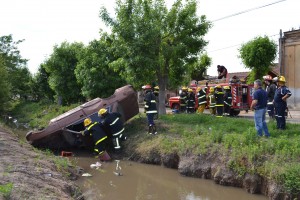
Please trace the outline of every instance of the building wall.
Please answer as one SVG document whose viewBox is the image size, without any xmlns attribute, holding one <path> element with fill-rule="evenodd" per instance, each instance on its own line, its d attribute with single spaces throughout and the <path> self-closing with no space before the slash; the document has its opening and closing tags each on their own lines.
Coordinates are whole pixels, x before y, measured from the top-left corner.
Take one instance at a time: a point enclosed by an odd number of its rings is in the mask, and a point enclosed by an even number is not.
<svg viewBox="0 0 300 200">
<path fill-rule="evenodd" d="M 280 45 L 282 49 L 279 51 L 281 54 L 281 69 L 280 71 L 282 75 L 284 75 L 287 81 L 286 85 L 287 85 L 292 93 L 292 95 L 288 100 L 288 106 L 294 109 L 300 109 L 300 30 L 295 30 L 297 31 L 293 31 L 285 32 L 283 38 L 280 39 Z"/>
</svg>

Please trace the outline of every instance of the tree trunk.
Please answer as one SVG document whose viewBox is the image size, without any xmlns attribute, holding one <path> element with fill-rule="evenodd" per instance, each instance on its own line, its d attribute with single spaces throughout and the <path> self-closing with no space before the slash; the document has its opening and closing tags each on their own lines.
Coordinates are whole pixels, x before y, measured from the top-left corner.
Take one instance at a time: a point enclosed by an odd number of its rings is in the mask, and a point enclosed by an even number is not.
<svg viewBox="0 0 300 200">
<path fill-rule="evenodd" d="M 157 77 L 158 77 L 159 93 L 159 101 L 158 110 L 159 114 L 166 114 L 166 88 L 168 80 L 168 76 L 166 72 L 166 69 L 168 69 L 168 63 L 167 61 L 165 65 L 166 65 L 164 70 L 163 71 L 162 69 L 163 73 L 159 73 Z"/>
</svg>

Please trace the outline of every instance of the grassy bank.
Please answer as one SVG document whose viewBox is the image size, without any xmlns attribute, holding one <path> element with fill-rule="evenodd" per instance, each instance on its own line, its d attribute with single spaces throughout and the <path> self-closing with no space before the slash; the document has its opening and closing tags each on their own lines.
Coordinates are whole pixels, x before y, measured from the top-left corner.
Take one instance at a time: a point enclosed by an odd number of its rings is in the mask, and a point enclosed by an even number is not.
<svg viewBox="0 0 300 200">
<path fill-rule="evenodd" d="M 145 114 L 141 114 L 128 122 L 126 126 L 126 132 L 132 140 L 128 141 L 131 146 L 140 152 L 146 152 L 154 149 L 161 153 L 191 154 L 196 155 L 217 152 L 229 157 L 228 167 L 239 173 L 242 177 L 245 173 L 257 174 L 282 184 L 288 192 L 295 193 L 300 193 L 300 124 L 288 124 L 286 131 L 281 131 L 277 130 L 275 120 L 268 123 L 269 130 L 271 134 L 271 138 L 257 137 L 253 120 L 249 120 L 238 118 L 216 118 L 208 115 L 188 114 L 167 115 L 161 116 L 157 122 L 158 135 L 154 136 L 146 134 L 147 130 L 146 118 Z M 61 107 L 57 105 L 38 103 L 19 103 L 12 111 L 12 115 L 17 118 L 20 122 L 29 122 L 31 127 L 44 127 L 48 125 L 49 120 L 77 106 L 76 104 L 66 107 Z"/>
<path fill-rule="evenodd" d="M 287 124 L 287 130 L 283 131 L 277 130 L 275 121 L 269 122 L 268 125 L 271 136 L 270 138 L 261 137 L 257 137 L 253 121 L 244 119 L 234 118 L 216 118 L 208 115 L 186 114 L 178 115 L 165 115 L 160 117 L 157 123 L 158 127 L 159 135 L 155 136 L 150 136 L 146 135 L 146 120 L 144 116 L 136 118 L 129 123 L 127 130 L 131 136 L 136 138 L 137 134 L 141 134 L 141 130 L 143 130 L 144 140 L 140 140 L 136 148 L 141 152 L 146 152 L 155 149 L 161 153 L 170 153 L 175 152 L 178 154 L 185 154 L 187 153 L 196 155 L 217 152 L 222 153 L 230 158 L 230 160 L 227 165 L 242 176 L 246 173 L 256 173 L 262 176 L 276 181 L 282 184 L 288 192 L 295 193 L 300 193 L 300 139 L 299 135 L 300 125 L 296 124 Z"/>
</svg>

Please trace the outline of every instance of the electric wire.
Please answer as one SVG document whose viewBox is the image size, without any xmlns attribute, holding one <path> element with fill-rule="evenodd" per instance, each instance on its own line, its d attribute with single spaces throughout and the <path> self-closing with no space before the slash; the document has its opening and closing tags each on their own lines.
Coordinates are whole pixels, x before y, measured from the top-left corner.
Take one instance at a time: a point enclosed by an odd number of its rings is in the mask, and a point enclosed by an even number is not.
<svg viewBox="0 0 300 200">
<path fill-rule="evenodd" d="M 281 1 L 277 1 L 272 3 L 257 7 L 249 9 L 233 14 L 217 19 L 212 21 L 213 22 L 219 21 L 225 19 L 239 15 L 255 10 L 270 6 L 281 2 L 285 1 L 287 0 L 279 0 Z"/>
</svg>

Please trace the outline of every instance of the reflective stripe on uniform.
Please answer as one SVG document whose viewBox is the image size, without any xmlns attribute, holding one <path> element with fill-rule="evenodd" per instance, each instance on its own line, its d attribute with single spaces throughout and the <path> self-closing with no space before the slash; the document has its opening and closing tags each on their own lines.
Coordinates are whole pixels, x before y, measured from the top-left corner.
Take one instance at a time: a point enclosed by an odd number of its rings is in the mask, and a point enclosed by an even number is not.
<svg viewBox="0 0 300 200">
<path fill-rule="evenodd" d="M 151 111 L 146 111 L 146 113 L 157 113 L 157 111 L 155 110 Z"/>
<path fill-rule="evenodd" d="M 97 124 L 97 122 L 95 122 L 86 129 L 89 130 L 93 127 L 93 126 Z"/>
<path fill-rule="evenodd" d="M 118 135 L 124 131 L 124 127 L 122 130 L 117 133 L 113 134 L 113 136 L 117 136 Z"/>
<path fill-rule="evenodd" d="M 268 102 L 267 105 L 273 105 L 273 102 Z"/>
<path fill-rule="evenodd" d="M 152 103 L 156 103 L 156 101 L 154 100 L 149 101 Z"/>
<path fill-rule="evenodd" d="M 96 146 L 98 144 L 107 138 L 107 136 L 106 136 L 102 138 L 95 143 Z"/>
<path fill-rule="evenodd" d="M 116 118 L 110 125 L 111 126 L 115 124 L 119 119 L 120 118 Z"/>
</svg>

